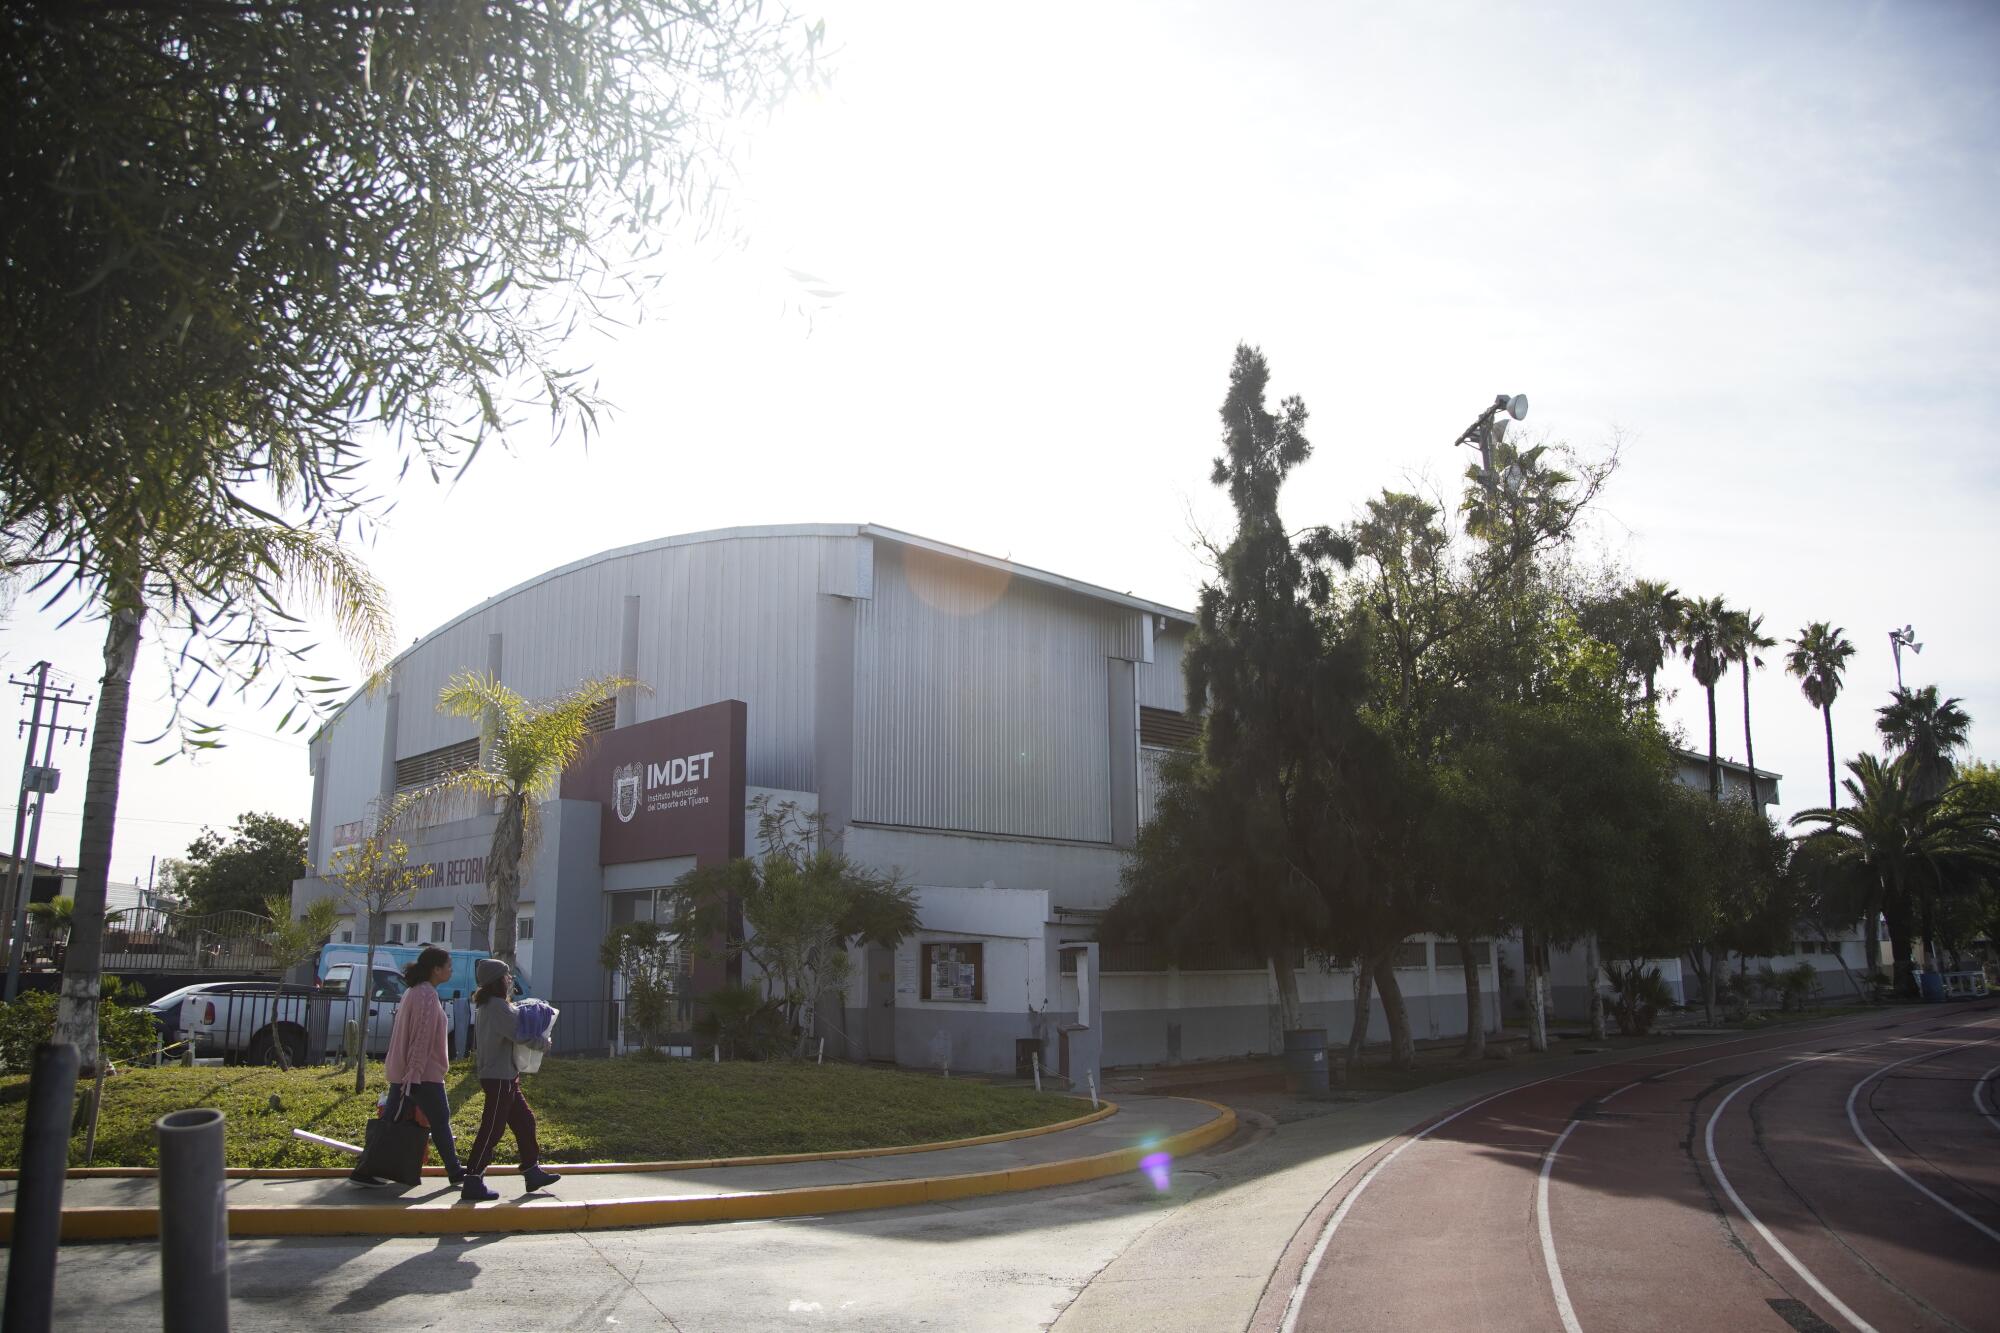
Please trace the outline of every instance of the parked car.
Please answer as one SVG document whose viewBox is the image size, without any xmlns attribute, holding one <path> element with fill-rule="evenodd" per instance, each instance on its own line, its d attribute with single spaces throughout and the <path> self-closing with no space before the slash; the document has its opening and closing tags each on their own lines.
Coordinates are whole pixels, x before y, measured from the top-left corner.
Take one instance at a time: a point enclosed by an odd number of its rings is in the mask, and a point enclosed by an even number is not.
<svg viewBox="0 0 2000 1333">
<path fill-rule="evenodd" d="M 224 994 L 239 990 L 271 985 L 270 982 L 240 980 L 200 982 L 181 987 L 162 996 L 144 1006 L 154 1019 L 163 1045 L 171 1045 L 180 1040 L 182 1015 L 186 999 L 192 995 Z"/>
<path fill-rule="evenodd" d="M 278 1063 L 280 1044 L 292 1064 L 339 1054 L 344 1048 L 347 1023 L 356 1020 L 363 1022 L 363 1047 L 370 1056 L 386 1054 L 395 1008 L 407 988 L 395 966 L 379 959 L 370 985 L 362 964 L 341 962 L 323 970 L 314 986 L 262 982 L 236 991 L 191 993 L 183 998 L 179 1030 L 193 1043 L 197 1056 L 217 1056 L 261 1064 Z"/>
</svg>

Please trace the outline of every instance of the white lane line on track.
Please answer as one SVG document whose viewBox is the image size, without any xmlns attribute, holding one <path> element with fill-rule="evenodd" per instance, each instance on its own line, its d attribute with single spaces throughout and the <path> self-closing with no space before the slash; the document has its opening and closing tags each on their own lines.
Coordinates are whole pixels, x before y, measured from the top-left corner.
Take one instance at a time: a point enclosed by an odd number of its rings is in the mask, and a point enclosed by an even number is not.
<svg viewBox="0 0 2000 1333">
<path fill-rule="evenodd" d="M 1564 1322 L 1565 1333 L 1581 1333 L 1562 1278 L 1549 1217 L 1549 1185 L 1557 1153 L 1570 1134 L 1584 1121 L 1574 1117 L 1544 1156 L 1537 1193 L 1540 1239 L 1546 1269 L 1550 1277 L 1552 1291 Z M 1678 1073 L 1738 1057 L 1732 1055 L 1706 1059 L 1675 1067 L 1667 1072 Z M 1636 1080 L 1620 1087 L 1598 1099 L 1598 1106 L 1653 1079 Z M 1911 1039 L 1894 1038 L 1842 1049 L 1839 1055 Z M 1805 1039 L 1770 1048 L 1772 1052 L 1785 1050 L 1824 1038 L 1826 1034 L 1822 1033 Z M 1806 1059 L 1824 1058 L 1814 1055 Z"/>
<path fill-rule="evenodd" d="M 1304 1295 L 1327 1251 L 1337 1229 L 1369 1184 L 1405 1150 L 1451 1122 L 1491 1102 L 1533 1087 L 1571 1077 L 1578 1072 L 1571 1070 L 1506 1089 L 1464 1106 L 1412 1135 L 1385 1156 L 1361 1178 L 1333 1212 L 1309 1256 L 1288 1298 L 1281 1326 L 1281 1333 L 1296 1333 Z"/>
<path fill-rule="evenodd" d="M 1917 1180 L 1880 1150 L 1862 1128 L 1856 1109 L 1857 1096 L 1867 1084 L 1897 1068 L 1942 1054 L 1950 1054 L 1949 1050 L 1925 1052 L 1877 1069 L 1853 1085 L 1846 1101 L 1846 1114 L 1854 1135 L 1875 1158 L 1890 1169 L 1906 1183 L 1996 1243 L 2000 1243 L 2000 1232 L 1971 1216 Z M 1991 1041 L 1990 1036 L 1977 1041 L 1960 1043 L 1954 1050 Z M 1978 1090 L 1975 1084 L 1975 1099 Z"/>
<path fill-rule="evenodd" d="M 1288 1297 L 1281 1325 L 1281 1333 L 1296 1333 L 1304 1296 L 1328 1250 L 1337 1229 L 1361 1195 L 1378 1175 L 1407 1148 L 1454 1120 L 1493 1101 L 1528 1089 L 1571 1077 L 1581 1071 L 1571 1070 L 1506 1089 L 1463 1107 L 1406 1139 L 1366 1173 L 1342 1201 L 1328 1221 L 1304 1265 Z M 1716 1057 L 1686 1065 L 1669 1067 L 1660 1072 L 1660 1077 L 1732 1057 Z M 1756 1034 L 1712 1044 L 1710 1050 L 1757 1040 L 1769 1034 Z M 1774 1049 L 1781 1049 L 1824 1038 L 1831 1034 L 1824 1032 Z M 1643 1078 L 1616 1090 L 1610 1097 L 1650 1080 Z"/>
<path fill-rule="evenodd" d="M 1560 1319 L 1565 1333 L 1582 1333 L 1567 1291 L 1556 1255 L 1549 1213 L 1549 1188 L 1551 1172 L 1562 1145 L 1581 1122 L 1573 1119 L 1544 1156 L 1537 1188 L 1537 1207 L 1539 1231 L 1545 1264 Z"/>
<path fill-rule="evenodd" d="M 1715 1144 L 1715 1126 L 1732 1100 L 1748 1088 L 1776 1074 L 1797 1068 L 1811 1061 L 1813 1056 L 1778 1066 L 1739 1084 L 1718 1105 L 1707 1122 L 1705 1133 L 1705 1149 L 1712 1173 L 1734 1207 L 1776 1253 L 1824 1300 L 1860 1333 L 1876 1333 L 1873 1327 L 1842 1302 L 1769 1230 L 1741 1198 L 1729 1180 L 1721 1165 Z"/>
<path fill-rule="evenodd" d="M 1996 1105 L 1990 1091 L 1990 1087 L 1996 1075 L 2000 1073 L 2000 1065 L 1996 1065 L 1993 1069 L 1989 1069 L 1975 1084 L 1972 1095 L 1975 1108 L 1996 1130 L 2000 1130 L 2000 1117 L 1995 1114 Z"/>
</svg>

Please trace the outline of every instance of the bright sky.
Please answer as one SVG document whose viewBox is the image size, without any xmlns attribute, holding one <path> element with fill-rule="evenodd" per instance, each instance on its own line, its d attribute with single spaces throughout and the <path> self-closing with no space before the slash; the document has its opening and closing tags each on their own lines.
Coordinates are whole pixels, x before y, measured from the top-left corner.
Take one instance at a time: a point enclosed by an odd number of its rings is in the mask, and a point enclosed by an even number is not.
<svg viewBox="0 0 2000 1333">
<path fill-rule="evenodd" d="M 748 243 L 682 250 L 660 316 L 618 341 L 578 345 L 622 411 L 588 450 L 522 438 L 513 456 L 486 456 L 455 490 L 410 483 L 368 557 L 393 594 L 402 642 L 536 572 L 609 547 L 683 531 L 782 521 L 875 521 L 1186 607 L 1202 574 L 1187 546 L 1191 521 L 1222 531 L 1226 507 L 1206 483 L 1233 344 L 1262 346 L 1279 393 L 1305 396 L 1317 451 L 1287 493 L 1293 522 L 1345 522 L 1380 487 L 1458 474 L 1450 441 L 1496 391 L 1529 394 L 1532 426 L 1591 451 L 1622 432 L 1625 462 L 1604 500 L 1603 545 L 1636 572 L 1758 611 L 1780 639 L 1813 618 L 1842 624 L 1859 648 L 1834 720 L 1843 756 L 1872 743 L 1872 712 L 1894 680 L 1886 631 L 1910 621 L 1926 647 L 1904 676 L 1963 697 L 1989 758 L 2000 691 L 1993 599 L 2000 374 L 1999 12 L 1980 4 L 1362 5 L 1099 4 L 990 10 L 838 1 L 822 6 L 840 74 L 827 96 L 796 102 L 757 135 L 737 200 Z M 239 726 L 221 755 L 153 767 L 163 748 L 129 750 L 113 873 L 126 881 L 248 808 L 305 816 L 310 792 L 302 740 L 272 738 L 275 711 Z M 1784 811 L 1824 800 L 1820 721 L 1772 657 L 1752 685 L 1760 766 L 1781 770 Z M 25 597 L 0 637 L 8 672 L 46 656 L 94 694 L 101 626 L 57 630 Z M 41 857 L 74 863 L 85 753 L 69 746 Z M 160 730 L 163 667 L 142 655 L 132 735 Z M 1671 714 L 1702 744 L 1701 694 L 1677 665 Z M 1740 686 L 1732 673 L 1720 705 L 1724 753 L 1742 757 Z M 815 298 L 788 271 L 811 273 L 839 296 Z"/>
</svg>

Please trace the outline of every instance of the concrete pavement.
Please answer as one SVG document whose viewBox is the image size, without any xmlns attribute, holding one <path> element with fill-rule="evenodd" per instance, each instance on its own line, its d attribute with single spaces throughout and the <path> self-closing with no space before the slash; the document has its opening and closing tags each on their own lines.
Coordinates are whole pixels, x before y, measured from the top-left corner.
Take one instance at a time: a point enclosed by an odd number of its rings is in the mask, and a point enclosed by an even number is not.
<svg viewBox="0 0 2000 1333">
<path fill-rule="evenodd" d="M 461 1234 L 496 1231 L 560 1231 L 761 1218 L 907 1205 L 1069 1184 L 1130 1171 L 1152 1152 L 1191 1153 L 1227 1137 L 1234 1130 L 1234 1114 L 1210 1103 L 1184 1098 L 1139 1096 L 1122 1102 L 1116 1115 L 1053 1132 L 927 1151 L 650 1172 L 591 1171 L 568 1174 L 548 1192 L 521 1195 L 518 1175 L 493 1173 L 488 1182 L 504 1196 L 498 1204 L 466 1205 L 441 1178 L 407 1190 L 363 1189 L 339 1177 L 234 1177 L 224 1181 L 232 1235 Z M 74 1177 L 65 1184 L 64 1239 L 138 1239 L 158 1234 L 157 1183 L 152 1177 Z M 14 1180 L 0 1180 L 0 1233 L 11 1235 Z"/>
</svg>

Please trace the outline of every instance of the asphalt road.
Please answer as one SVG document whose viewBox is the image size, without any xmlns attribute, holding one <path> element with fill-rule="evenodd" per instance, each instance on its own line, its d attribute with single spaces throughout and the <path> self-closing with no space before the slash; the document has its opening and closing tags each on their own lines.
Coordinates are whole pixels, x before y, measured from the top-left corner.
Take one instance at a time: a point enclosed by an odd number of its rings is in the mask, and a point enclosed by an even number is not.
<svg viewBox="0 0 2000 1333">
<path fill-rule="evenodd" d="M 1340 1329 L 1785 1330 L 2000 1329 L 2000 1117 L 1993 1104 L 2000 1054 L 2000 1004 L 1907 1010 L 1634 1056 L 1505 1090 L 1385 1145 L 1341 1178 L 1300 1229 L 1252 1325 L 1292 1333 Z"/>
</svg>

